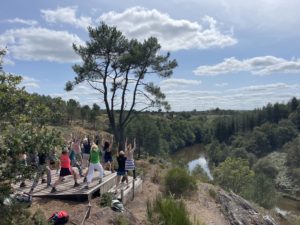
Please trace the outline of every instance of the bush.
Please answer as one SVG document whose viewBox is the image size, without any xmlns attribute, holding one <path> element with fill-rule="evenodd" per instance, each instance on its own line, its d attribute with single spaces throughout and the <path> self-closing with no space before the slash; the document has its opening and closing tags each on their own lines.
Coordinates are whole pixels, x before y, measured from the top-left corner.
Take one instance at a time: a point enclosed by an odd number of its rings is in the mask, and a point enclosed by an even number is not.
<svg viewBox="0 0 300 225">
<path fill-rule="evenodd" d="M 255 174 L 255 176 L 252 183 L 247 190 L 249 194 L 246 194 L 246 198 L 250 199 L 258 204 L 263 207 L 269 209 L 273 207 L 276 203 L 277 202 L 277 198 L 274 180 L 266 175 L 262 172 L 261 173 Z"/>
<path fill-rule="evenodd" d="M 217 196 L 217 191 L 216 193 L 215 189 L 211 188 L 210 187 L 209 192 L 210 197 L 212 197 L 215 201 Z"/>
<path fill-rule="evenodd" d="M 158 196 L 153 202 L 147 201 L 147 214 L 149 222 L 154 225 L 160 224 L 169 225 L 192 225 L 192 222 L 190 221 L 186 207 L 183 201 L 181 200 L 177 200 L 170 197 L 164 198 L 160 196 Z"/>
<path fill-rule="evenodd" d="M 239 159 L 233 158 L 228 158 L 223 162 L 218 166 L 218 167 L 214 169 L 213 173 L 216 183 L 218 184 L 228 191 L 231 190 L 236 193 L 239 194 L 243 194 L 244 190 L 248 188 L 252 181 L 254 176 L 254 172 L 249 168 L 248 162 L 249 161 L 238 158 Z"/>
<path fill-rule="evenodd" d="M 172 194 L 173 194 L 177 197 L 188 194 L 192 191 L 196 190 L 196 178 L 190 175 L 187 171 L 187 170 L 180 168 L 174 168 L 170 170 L 169 170 L 165 178 L 166 192 Z"/>
<path fill-rule="evenodd" d="M 129 225 L 129 223 L 128 218 L 127 218 L 123 215 L 118 215 L 114 222 L 114 225 Z"/>
<path fill-rule="evenodd" d="M 44 213 L 41 209 L 38 209 L 34 214 L 32 218 L 33 222 L 34 225 L 48 225 L 48 222 Z"/>
<path fill-rule="evenodd" d="M 151 182 L 157 184 L 159 184 L 161 180 L 160 171 L 161 170 L 155 169 L 151 177 Z"/>
<path fill-rule="evenodd" d="M 100 205 L 101 207 L 105 207 L 109 206 L 110 208 L 111 204 L 113 198 L 113 194 L 111 193 L 103 193 L 101 196 Z"/>
<path fill-rule="evenodd" d="M 209 181 L 209 179 L 206 173 L 202 168 L 200 165 L 197 165 L 192 171 L 192 176 L 196 177 L 198 179 L 202 182 L 208 183 Z"/>
</svg>

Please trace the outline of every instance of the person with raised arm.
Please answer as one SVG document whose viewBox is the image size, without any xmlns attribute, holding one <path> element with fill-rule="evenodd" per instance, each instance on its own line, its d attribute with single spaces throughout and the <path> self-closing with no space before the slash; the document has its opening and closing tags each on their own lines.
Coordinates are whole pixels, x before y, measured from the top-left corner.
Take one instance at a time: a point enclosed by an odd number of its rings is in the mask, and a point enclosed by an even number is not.
<svg viewBox="0 0 300 225">
<path fill-rule="evenodd" d="M 124 151 L 123 151 L 118 152 L 117 150 L 117 159 L 118 165 L 116 181 L 116 188 L 115 193 L 117 193 L 118 188 L 120 181 L 122 177 L 126 180 L 127 186 L 128 188 L 128 178 L 126 173 L 125 166 L 126 159 Z"/>
<path fill-rule="evenodd" d="M 78 177 L 78 175 L 71 166 L 71 161 L 69 157 L 68 150 L 68 148 L 67 147 L 62 150 L 62 153 L 60 157 L 60 172 L 58 180 L 52 185 L 52 188 L 51 193 L 55 193 L 57 191 L 56 186 L 62 181 L 65 176 L 73 175 L 74 179 L 74 187 L 76 187 L 80 186 L 77 181 Z"/>
<path fill-rule="evenodd" d="M 126 155 L 125 169 L 128 173 L 128 171 L 133 171 L 133 178 L 136 179 L 135 167 L 134 158 L 134 152 L 136 148 L 136 138 L 134 138 L 134 141 L 133 148 L 131 143 L 127 145 L 127 139 L 126 137 L 125 146 L 125 157 Z"/>
<path fill-rule="evenodd" d="M 104 176 L 104 171 L 102 166 L 100 162 L 100 151 L 97 145 L 93 142 L 92 143 L 90 154 L 90 160 L 87 177 L 87 184 L 85 187 L 87 190 L 89 187 L 89 185 L 92 181 L 94 175 L 94 171 L 96 170 L 99 171 L 99 178 L 100 176 L 99 184 L 102 183 L 102 179 Z"/>
<path fill-rule="evenodd" d="M 104 155 L 104 167 L 107 168 L 105 167 L 109 166 L 109 169 L 113 174 L 112 161 L 113 163 L 112 154 L 111 148 L 112 144 L 112 140 L 111 142 L 111 143 L 110 143 L 104 139 L 103 139 L 102 143 Z"/>
</svg>

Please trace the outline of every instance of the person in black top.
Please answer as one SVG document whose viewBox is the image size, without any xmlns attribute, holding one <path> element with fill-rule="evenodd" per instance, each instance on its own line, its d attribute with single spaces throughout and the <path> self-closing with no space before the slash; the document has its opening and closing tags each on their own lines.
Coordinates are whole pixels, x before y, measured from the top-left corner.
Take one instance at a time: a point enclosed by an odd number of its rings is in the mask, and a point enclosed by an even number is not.
<svg viewBox="0 0 300 225">
<path fill-rule="evenodd" d="M 127 185 L 128 188 L 128 179 L 125 169 L 125 165 L 126 159 L 124 151 L 120 151 L 118 155 L 117 153 L 117 158 L 118 166 L 117 173 L 116 184 L 116 188 L 115 192 L 117 192 L 118 188 L 121 178 L 121 176 L 122 178 L 123 176 L 126 181 Z"/>
<path fill-rule="evenodd" d="M 104 152 L 104 166 L 106 169 L 107 165 L 109 166 L 109 170 L 112 172 L 113 172 L 112 165 L 113 160 L 112 157 L 111 145 L 110 144 L 108 141 L 104 141 L 103 147 L 102 148 L 102 152 Z"/>
<path fill-rule="evenodd" d="M 51 171 L 49 165 L 49 161 L 47 156 L 46 153 L 38 153 L 38 162 L 37 173 L 33 183 L 30 190 L 29 194 L 32 194 L 33 191 L 37 185 L 40 178 L 42 178 L 43 175 L 46 171 L 47 177 L 47 187 L 50 187 L 51 181 Z M 45 181 L 46 180 L 42 179 L 42 183 L 45 183 Z"/>
<path fill-rule="evenodd" d="M 90 156 L 91 145 L 89 137 L 87 139 L 86 136 L 83 140 L 83 155 L 82 168 L 84 168 L 88 167 L 88 163 Z"/>
</svg>

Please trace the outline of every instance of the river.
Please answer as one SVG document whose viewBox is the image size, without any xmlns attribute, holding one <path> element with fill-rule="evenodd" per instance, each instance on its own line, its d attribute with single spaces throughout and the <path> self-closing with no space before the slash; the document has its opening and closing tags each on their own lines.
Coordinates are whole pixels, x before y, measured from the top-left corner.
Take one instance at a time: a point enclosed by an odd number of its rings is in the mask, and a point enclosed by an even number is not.
<svg viewBox="0 0 300 225">
<path fill-rule="evenodd" d="M 192 171 L 195 167 L 199 165 L 206 173 L 209 178 L 209 179 L 213 180 L 213 177 L 211 173 L 210 169 L 208 165 L 208 159 L 205 154 L 203 147 L 203 145 L 199 144 L 195 144 L 195 145 L 187 147 L 184 148 L 175 153 L 172 157 L 175 161 L 179 159 L 188 166 L 189 171 Z M 285 213 L 292 213 L 296 215 L 300 215 L 300 207 L 299 209 L 300 202 L 293 200 L 287 198 L 281 197 L 278 201 L 276 209 L 277 211 L 280 210 Z"/>
</svg>

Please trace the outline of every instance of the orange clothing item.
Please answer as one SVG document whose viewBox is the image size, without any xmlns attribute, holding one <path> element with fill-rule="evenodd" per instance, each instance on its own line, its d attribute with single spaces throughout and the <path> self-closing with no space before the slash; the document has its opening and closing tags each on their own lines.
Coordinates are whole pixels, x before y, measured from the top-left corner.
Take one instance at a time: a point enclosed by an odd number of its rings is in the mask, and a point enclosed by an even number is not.
<svg viewBox="0 0 300 225">
<path fill-rule="evenodd" d="M 60 158 L 61 169 L 62 168 L 70 168 L 71 166 L 71 162 L 68 154 L 62 154 Z"/>
</svg>

